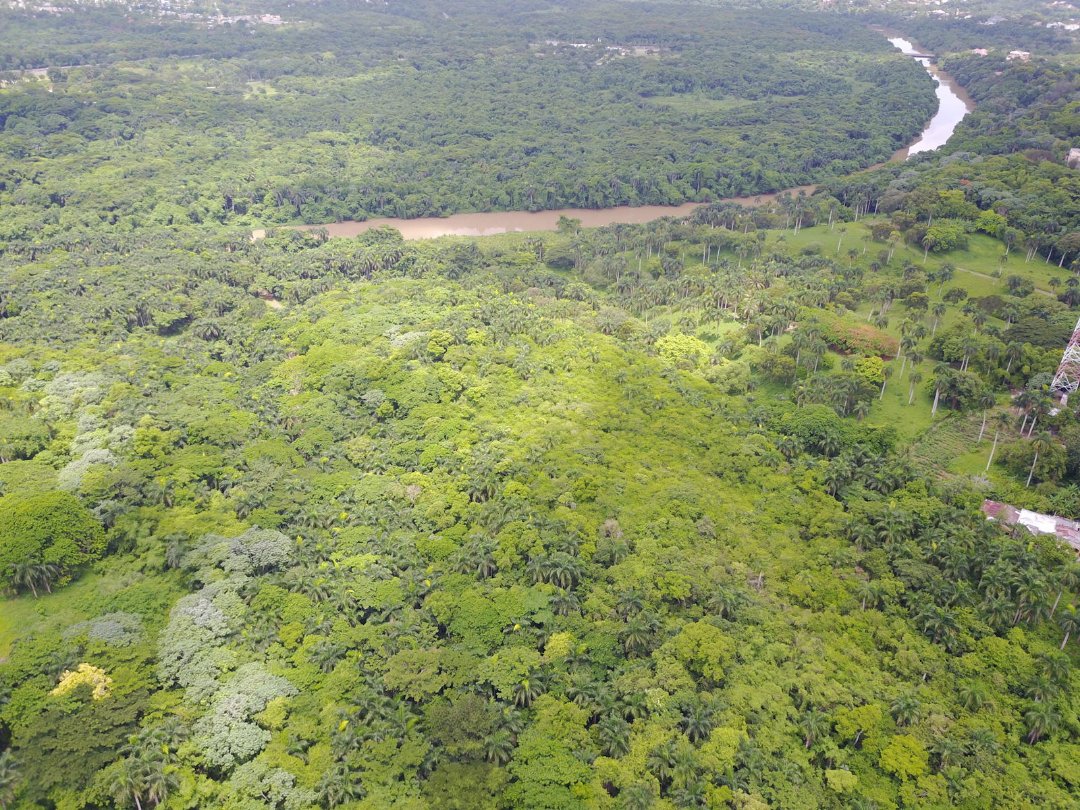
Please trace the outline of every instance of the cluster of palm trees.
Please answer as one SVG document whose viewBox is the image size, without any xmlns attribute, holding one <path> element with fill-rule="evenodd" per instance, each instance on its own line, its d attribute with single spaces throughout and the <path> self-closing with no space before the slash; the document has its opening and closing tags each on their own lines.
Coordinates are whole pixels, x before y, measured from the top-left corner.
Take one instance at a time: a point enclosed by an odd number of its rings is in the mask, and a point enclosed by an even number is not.
<svg viewBox="0 0 1080 810">
<path fill-rule="evenodd" d="M 791 335 L 790 351 L 794 351 L 796 369 L 804 365 L 811 375 L 816 373 L 821 359 L 828 350 L 828 344 L 819 329 L 815 328 L 813 324 L 807 324 L 799 326 Z"/>
<path fill-rule="evenodd" d="M 1058 612 L 1064 593 L 1076 593 L 1080 587 L 1080 563 L 1060 564 L 1046 561 L 1026 542 L 1026 529 L 1014 537 L 992 523 L 977 523 L 953 509 L 928 521 L 910 512 L 895 511 L 851 519 L 847 533 L 859 549 L 882 547 L 894 559 L 894 568 L 906 579 L 913 592 L 926 594 L 931 600 L 909 604 L 916 625 L 933 641 L 955 652 L 964 645 L 960 611 L 974 606 L 988 625 L 999 633 L 1019 624 L 1034 626 L 1055 620 L 1062 632 L 1061 648 L 1080 631 L 1080 614 L 1071 605 Z M 853 593 L 862 610 L 879 607 L 887 596 L 872 580 L 861 580 Z M 933 574 L 920 573 L 906 561 L 912 559 L 933 566 Z"/>
<path fill-rule="evenodd" d="M 1049 585 L 1044 578 L 1026 571 L 1017 572 L 1006 584 L 1006 567 L 992 567 L 980 578 L 980 585 L 990 601 L 984 605 L 986 618 L 992 625 L 1002 628 L 1022 622 L 1030 624 L 1052 617 L 1064 592 L 1080 587 L 1080 566 L 1073 564 L 1059 571 L 1055 584 L 1058 592 L 1052 606 L 1045 597 Z M 1030 702 L 1024 716 L 1027 725 L 1026 740 L 1032 745 L 1058 730 L 1063 722 L 1061 710 L 1054 701 L 1067 689 L 1070 675 L 1070 660 L 1062 654 L 1043 654 L 1036 656 L 1036 675 L 1024 693 Z M 914 617 L 915 624 L 935 643 L 940 643 L 952 652 L 958 652 L 961 630 L 957 609 L 962 603 L 946 606 L 931 602 L 921 607 Z M 969 711 L 978 711 L 990 705 L 989 691 L 980 680 L 964 682 L 958 689 L 959 703 Z M 920 719 L 921 703 L 913 693 L 897 696 L 889 708 L 898 726 L 910 725 Z M 860 580 L 854 592 L 863 610 L 878 607 L 886 594 L 870 580 Z M 1058 623 L 1064 633 L 1061 648 L 1080 632 L 1080 613 L 1071 604 L 1058 616 Z M 932 750 L 939 756 L 939 768 L 965 753 L 964 747 L 950 739 Z M 806 744 L 809 749 L 818 724 L 814 724 L 807 731 Z"/>
<path fill-rule="evenodd" d="M 869 414 L 874 394 L 877 389 L 865 377 L 845 369 L 839 373 L 816 375 L 794 387 L 792 395 L 798 405 L 814 403 L 829 405 L 841 416 L 854 416 L 860 420 Z"/>
<path fill-rule="evenodd" d="M 35 598 L 39 596 L 39 592 L 51 593 L 53 585 L 61 581 L 65 573 L 64 569 L 56 564 L 37 561 L 22 561 L 12 564 L 9 568 L 7 580 L 16 593 L 30 591 Z"/>
<path fill-rule="evenodd" d="M 660 785 L 661 795 L 669 798 L 679 806 L 688 807 L 703 807 L 710 775 L 706 772 L 700 753 L 693 743 L 684 738 L 675 738 L 667 741 L 658 747 L 650 751 L 646 759 L 646 767 L 656 778 Z M 654 806 L 651 802 L 643 807 Z"/>
<path fill-rule="evenodd" d="M 144 729 L 122 749 L 123 759 L 116 765 L 109 787 L 119 807 L 131 803 L 138 810 L 159 805 L 178 787 L 179 781 L 176 772 L 176 751 L 187 736 L 187 729 L 179 720 L 172 718 L 157 726 Z"/>
<path fill-rule="evenodd" d="M 836 457 L 830 462 L 824 473 L 825 490 L 835 497 L 839 497 L 845 488 L 854 484 L 860 485 L 869 491 L 885 495 L 895 491 L 912 479 L 912 469 L 903 459 L 887 454 L 875 454 L 861 446 L 856 446 Z"/>
<path fill-rule="evenodd" d="M 584 577 L 584 570 L 579 560 L 571 554 L 560 550 L 550 554 L 540 555 L 530 558 L 526 566 L 526 575 L 535 583 L 546 583 L 554 585 L 565 590 L 571 589 L 581 582 Z"/>
<path fill-rule="evenodd" d="M 1030 439 L 1040 417 L 1050 413 L 1056 407 L 1056 402 L 1046 389 L 1040 387 L 1027 387 L 1013 398 L 1013 405 L 1022 412 L 1022 420 L 1020 428 L 1021 437 L 1026 434 Z"/>
</svg>

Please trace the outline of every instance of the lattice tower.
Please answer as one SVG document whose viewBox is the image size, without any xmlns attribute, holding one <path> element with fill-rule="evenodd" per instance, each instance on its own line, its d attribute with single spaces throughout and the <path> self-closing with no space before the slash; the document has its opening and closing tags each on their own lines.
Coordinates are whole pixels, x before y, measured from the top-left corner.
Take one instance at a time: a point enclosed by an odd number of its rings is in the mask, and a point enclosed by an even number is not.
<svg viewBox="0 0 1080 810">
<path fill-rule="evenodd" d="M 1061 361 L 1051 384 L 1051 390 L 1067 396 L 1077 391 L 1080 386 L 1080 322 L 1079 320 L 1066 347 Z"/>
</svg>

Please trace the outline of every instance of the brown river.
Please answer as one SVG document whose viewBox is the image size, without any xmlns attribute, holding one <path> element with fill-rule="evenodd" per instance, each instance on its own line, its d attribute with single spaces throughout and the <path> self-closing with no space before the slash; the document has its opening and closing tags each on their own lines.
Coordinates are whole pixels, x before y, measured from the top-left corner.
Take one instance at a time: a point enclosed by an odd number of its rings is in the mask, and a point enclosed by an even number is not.
<svg viewBox="0 0 1080 810">
<path fill-rule="evenodd" d="M 639 224 L 670 216 L 685 216 L 704 203 L 686 203 L 678 206 L 621 206 L 602 209 L 564 209 L 535 212 L 511 212 L 465 213 L 448 216 L 410 219 L 378 218 L 361 221 L 344 221 L 319 225 L 289 226 L 302 230 L 324 229 L 332 237 L 353 237 L 370 229 L 387 226 L 397 229 L 407 241 L 445 236 L 483 236 L 512 232 L 555 231 L 561 216 L 580 220 L 583 227 L 600 227 L 613 224 Z M 938 69 L 908 40 L 894 36 L 888 40 L 905 54 L 917 59 L 934 79 L 939 103 L 938 110 L 916 140 L 893 155 L 891 162 L 902 161 L 915 154 L 936 149 L 946 142 L 962 119 L 974 108 L 973 102 L 952 78 Z M 769 202 L 783 194 L 813 193 L 817 186 L 807 185 L 769 194 L 718 200 L 750 207 Z M 252 231 L 252 240 L 265 238 L 266 228 Z"/>
</svg>

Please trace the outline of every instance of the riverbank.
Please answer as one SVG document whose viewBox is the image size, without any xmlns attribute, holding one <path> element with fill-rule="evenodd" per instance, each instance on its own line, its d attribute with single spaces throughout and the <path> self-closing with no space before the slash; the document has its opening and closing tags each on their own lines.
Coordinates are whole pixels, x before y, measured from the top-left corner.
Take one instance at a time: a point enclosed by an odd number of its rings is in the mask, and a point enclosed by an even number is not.
<svg viewBox="0 0 1080 810">
<path fill-rule="evenodd" d="M 888 41 L 903 53 L 919 62 L 935 81 L 938 109 L 924 128 L 918 139 L 904 149 L 898 151 L 893 157 L 893 161 L 903 161 L 916 154 L 937 149 L 944 145 L 960 123 L 975 107 L 974 102 L 964 89 L 949 75 L 937 67 L 924 49 L 903 36 L 888 36 Z"/>
<path fill-rule="evenodd" d="M 692 202 L 674 206 L 620 206 L 603 209 L 559 209 L 530 212 L 461 213 L 448 216 L 411 219 L 378 218 L 362 221 L 345 221 L 327 224 L 283 227 L 304 231 L 325 230 L 330 237 L 351 238 L 372 229 L 387 226 L 398 229 L 406 240 L 434 238 L 442 236 L 484 236 L 515 232 L 554 231 L 562 217 L 579 220 L 582 227 L 594 228 L 615 224 L 642 224 L 662 218 L 687 216 L 699 207 L 714 203 Z M 759 195 L 725 198 L 714 202 L 731 203 L 748 207 L 754 207 L 770 203 L 782 195 L 814 194 L 817 185 L 807 185 Z M 252 232 L 252 239 L 265 238 L 267 229 L 258 229 Z"/>
</svg>

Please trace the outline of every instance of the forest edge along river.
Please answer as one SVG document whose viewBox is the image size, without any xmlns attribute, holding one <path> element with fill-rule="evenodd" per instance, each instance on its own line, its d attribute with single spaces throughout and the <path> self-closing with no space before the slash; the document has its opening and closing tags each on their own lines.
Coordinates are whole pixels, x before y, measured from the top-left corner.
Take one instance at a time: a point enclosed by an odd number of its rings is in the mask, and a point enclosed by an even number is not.
<svg viewBox="0 0 1080 810">
<path fill-rule="evenodd" d="M 331 237 L 354 237 L 371 229 L 387 226 L 397 229 L 407 241 L 445 236 L 482 236 L 513 232 L 555 231 L 562 216 L 578 220 L 583 227 L 600 227 L 613 224 L 641 224 L 669 216 L 683 216 L 708 203 L 691 202 L 676 206 L 621 206 L 598 209 L 565 209 L 525 212 L 460 213 L 444 217 L 428 217 L 412 219 L 376 218 L 363 221 L 344 221 L 319 225 L 283 226 L 306 231 L 323 230 Z M 974 108 L 974 103 L 954 79 L 935 67 L 927 56 L 910 41 L 898 36 L 888 36 L 889 42 L 905 54 L 918 60 L 936 82 L 938 109 L 917 139 L 893 155 L 889 162 L 899 162 L 921 152 L 936 150 L 946 142 L 962 119 Z M 816 186 L 808 185 L 752 196 L 720 199 L 715 201 L 739 204 L 750 207 L 767 203 L 784 194 L 814 193 Z M 252 231 L 252 240 L 265 238 L 266 228 Z"/>
<path fill-rule="evenodd" d="M 916 48 L 910 40 L 897 36 L 889 38 L 889 42 L 904 53 L 920 62 L 937 84 L 936 93 L 939 102 L 937 111 L 916 141 L 893 156 L 893 161 L 903 160 L 915 154 L 927 151 L 932 151 L 944 145 L 963 118 L 974 109 L 974 102 L 952 77 L 937 69 L 925 52 Z"/>
</svg>

